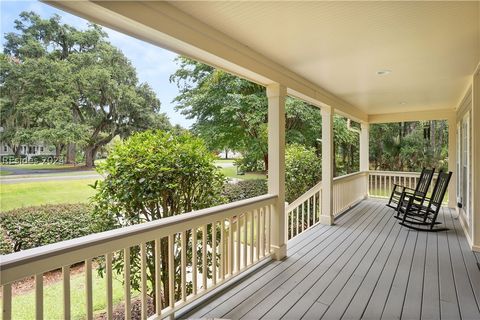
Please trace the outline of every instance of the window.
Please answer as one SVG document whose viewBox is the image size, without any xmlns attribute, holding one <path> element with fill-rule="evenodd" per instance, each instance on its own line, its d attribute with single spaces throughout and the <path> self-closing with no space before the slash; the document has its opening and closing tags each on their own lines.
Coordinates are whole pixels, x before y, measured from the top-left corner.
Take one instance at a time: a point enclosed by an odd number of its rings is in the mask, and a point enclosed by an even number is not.
<svg viewBox="0 0 480 320">
<path fill-rule="evenodd" d="M 457 181 L 459 182 L 457 186 L 459 198 L 459 201 L 462 205 L 462 210 L 466 216 L 467 224 L 471 225 L 472 220 L 471 209 L 471 182 L 470 175 L 471 171 L 470 164 L 471 166 L 470 159 L 471 150 L 470 141 L 470 129 L 471 125 L 470 120 L 470 112 L 467 112 L 460 123 L 458 134 L 458 146 L 457 144 L 458 151 L 457 168 L 458 172 Z"/>
<path fill-rule="evenodd" d="M 3 151 L 6 152 L 8 151 L 8 147 L 5 145 L 4 144 Z"/>
<path fill-rule="evenodd" d="M 40 152 L 43 152 L 44 151 L 44 147 L 42 145 L 40 148 Z"/>
</svg>

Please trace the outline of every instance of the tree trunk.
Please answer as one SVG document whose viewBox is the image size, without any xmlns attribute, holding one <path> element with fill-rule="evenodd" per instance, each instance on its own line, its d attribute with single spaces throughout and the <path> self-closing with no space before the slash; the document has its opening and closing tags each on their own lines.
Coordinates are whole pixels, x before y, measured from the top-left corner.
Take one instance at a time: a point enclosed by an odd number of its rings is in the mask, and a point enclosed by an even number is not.
<svg viewBox="0 0 480 320">
<path fill-rule="evenodd" d="M 264 165 L 265 169 L 268 175 L 268 153 L 264 153 L 263 157 Z"/>
<path fill-rule="evenodd" d="M 65 164 L 75 164 L 76 154 L 76 144 L 74 143 L 69 143 L 67 147 L 66 160 Z"/>
<path fill-rule="evenodd" d="M 228 159 L 228 149 L 225 149 L 225 159 Z"/>
<path fill-rule="evenodd" d="M 85 165 L 87 168 L 91 168 L 95 167 L 95 159 L 98 149 L 98 147 L 92 146 L 87 146 L 85 150 Z"/>
<path fill-rule="evenodd" d="M 61 153 L 63 149 L 63 145 L 61 144 L 56 144 L 55 147 L 55 155 L 57 159 L 59 159 L 61 155 Z"/>
<path fill-rule="evenodd" d="M 15 156 L 15 157 L 19 157 L 21 152 L 21 145 L 16 145 L 18 146 L 13 146 L 12 148 L 14 152 Z"/>
</svg>

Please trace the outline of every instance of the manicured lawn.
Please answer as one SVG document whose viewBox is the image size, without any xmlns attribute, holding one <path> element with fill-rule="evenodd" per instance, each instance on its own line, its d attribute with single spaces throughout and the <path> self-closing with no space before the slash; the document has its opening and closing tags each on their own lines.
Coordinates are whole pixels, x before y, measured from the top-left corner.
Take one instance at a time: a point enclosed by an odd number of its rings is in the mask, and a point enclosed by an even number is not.
<svg viewBox="0 0 480 320">
<path fill-rule="evenodd" d="M 72 203 L 87 202 L 89 198 L 96 192 L 88 185 L 94 183 L 96 179 L 79 179 L 77 180 L 54 181 L 40 182 L 31 182 L 11 184 L 0 184 L 0 211 L 4 211 L 20 207 L 40 205 L 44 204 L 67 203 Z"/>
<path fill-rule="evenodd" d="M 63 309 L 62 304 L 63 296 L 62 281 L 44 286 L 44 319 L 63 319 Z M 71 311 L 72 319 L 85 319 L 85 277 L 84 272 L 71 276 Z M 12 319 L 35 319 L 35 294 L 33 290 L 29 292 L 19 295 L 13 297 L 12 302 Z M 94 269 L 93 274 L 93 291 L 94 313 L 102 312 L 106 306 L 106 280 L 100 277 Z M 113 278 L 113 299 L 114 305 L 122 302 L 124 297 L 123 290 L 123 286 L 121 280 Z M 139 294 L 132 291 L 132 296 Z"/>
<path fill-rule="evenodd" d="M 236 160 L 234 159 L 218 159 L 214 161 L 217 163 L 232 163 Z"/>
<path fill-rule="evenodd" d="M 0 170 L 0 176 L 12 175 L 11 174 L 11 172 Z"/>
<path fill-rule="evenodd" d="M 95 170 L 90 170 L 88 171 L 81 171 L 61 172 L 57 172 L 53 171 L 52 173 L 44 173 L 40 174 L 36 173 L 23 174 L 19 175 L 15 175 L 9 174 L 11 175 L 4 176 L 0 180 L 9 181 L 17 179 L 30 178 L 40 178 L 49 177 L 70 176 L 79 176 L 80 179 L 82 177 L 81 176 L 97 174 Z"/>
<path fill-rule="evenodd" d="M 266 179 L 266 175 L 265 174 L 255 173 L 247 173 L 243 175 L 237 175 L 237 168 L 235 167 L 224 167 L 226 168 L 221 168 L 222 173 L 227 177 L 230 178 L 235 178 L 245 180 L 262 179 Z"/>
</svg>

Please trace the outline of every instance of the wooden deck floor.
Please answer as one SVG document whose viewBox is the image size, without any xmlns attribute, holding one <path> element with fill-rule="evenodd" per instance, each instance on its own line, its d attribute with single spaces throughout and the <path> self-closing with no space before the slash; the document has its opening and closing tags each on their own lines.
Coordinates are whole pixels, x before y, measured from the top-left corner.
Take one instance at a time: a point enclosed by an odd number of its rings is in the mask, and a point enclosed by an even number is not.
<svg viewBox="0 0 480 320">
<path fill-rule="evenodd" d="M 480 319 L 480 272 L 475 254 L 469 249 L 455 212 L 444 208 L 440 219 L 451 229 L 447 232 L 431 233 L 413 231 L 399 225 L 392 215 L 392 210 L 385 207 L 384 202 L 377 200 L 365 200 L 341 217 L 333 227 L 319 225 L 289 242 L 288 258 L 280 262 L 273 262 L 224 293 L 193 311 L 188 318 L 257 319 L 465 319 Z"/>
</svg>

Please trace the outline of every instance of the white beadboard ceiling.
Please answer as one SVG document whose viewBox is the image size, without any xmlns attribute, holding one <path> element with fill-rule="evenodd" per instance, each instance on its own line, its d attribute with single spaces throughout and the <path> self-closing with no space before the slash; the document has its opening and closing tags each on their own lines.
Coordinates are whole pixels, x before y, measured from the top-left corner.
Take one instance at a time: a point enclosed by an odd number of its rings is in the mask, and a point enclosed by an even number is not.
<svg viewBox="0 0 480 320">
<path fill-rule="evenodd" d="M 466 90 L 476 67 L 480 61 L 480 1 L 460 2 L 316 2 L 286 2 L 246 1 L 224 2 L 208 1 L 196 2 L 172 1 L 172 5 L 231 37 L 261 54 L 326 89 L 370 114 L 455 108 Z M 391 74 L 380 76 L 376 74 L 381 70 L 391 70 Z"/>
</svg>

